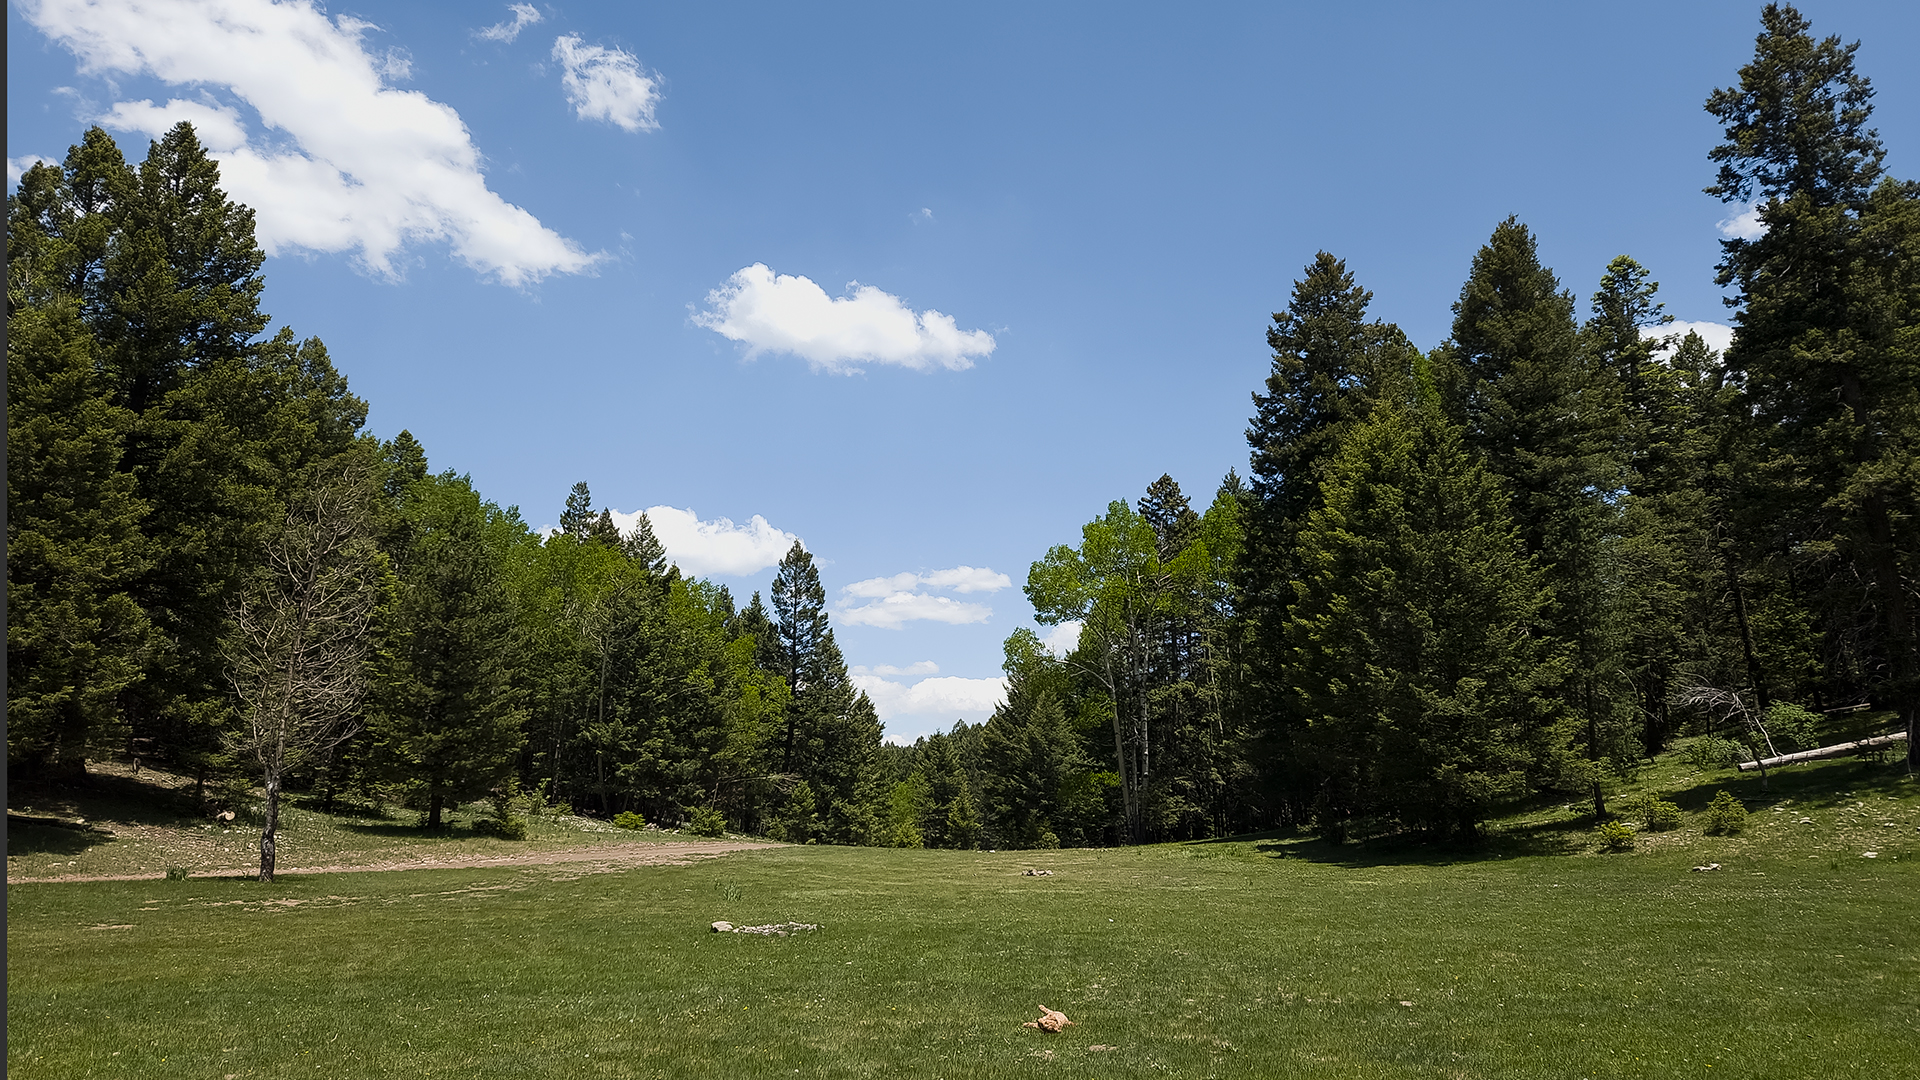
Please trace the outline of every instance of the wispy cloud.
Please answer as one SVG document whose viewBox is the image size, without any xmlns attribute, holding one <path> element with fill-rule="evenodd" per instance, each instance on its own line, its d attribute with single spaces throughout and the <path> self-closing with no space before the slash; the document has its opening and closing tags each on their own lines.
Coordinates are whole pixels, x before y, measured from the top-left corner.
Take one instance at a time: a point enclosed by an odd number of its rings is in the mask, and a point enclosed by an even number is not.
<svg viewBox="0 0 1920 1080">
<path fill-rule="evenodd" d="M 887 727 L 887 739 L 903 744 L 920 735 L 943 729 L 956 720 L 976 722 L 986 719 L 1005 698 L 1007 683 L 1003 677 L 975 679 L 957 677 L 926 678 L 911 684 L 894 681 L 874 675 L 850 675 L 851 682 L 872 700 L 878 716 Z"/>
<path fill-rule="evenodd" d="M 1041 638 L 1042 644 L 1057 658 L 1063 659 L 1078 646 L 1084 623 L 1079 620 L 1071 620 L 1059 624 Z"/>
<path fill-rule="evenodd" d="M 621 49 L 582 44 L 582 39 L 575 34 L 557 38 L 551 54 L 563 67 L 562 83 L 569 103 L 573 105 L 579 118 L 604 120 L 632 133 L 656 128 L 655 110 L 659 97 L 658 81 L 644 71 L 637 57 Z"/>
<path fill-rule="evenodd" d="M 9 190 L 18 184 L 26 172 L 37 164 L 59 165 L 59 161 L 39 155 L 26 155 L 18 158 L 8 157 L 7 162 L 7 181 Z"/>
<path fill-rule="evenodd" d="M 512 43 L 526 27 L 544 21 L 544 15 L 531 4 L 515 3 L 508 6 L 513 17 L 510 21 L 506 21 L 475 31 L 475 35 L 481 39 L 504 43 Z"/>
<path fill-rule="evenodd" d="M 924 660 L 902 667 L 890 665 L 879 665 L 871 667 L 856 665 L 849 669 L 851 675 L 900 676 L 923 676 L 939 674 L 939 665 L 931 660 Z"/>
<path fill-rule="evenodd" d="M 702 521 L 691 508 L 683 509 L 662 505 L 631 513 L 611 511 L 615 524 L 624 535 L 636 527 L 640 512 L 645 514 L 655 535 L 666 549 L 668 560 L 689 576 L 719 574 L 739 576 L 750 575 L 777 564 L 799 537 L 772 526 L 762 515 L 755 515 L 743 525 L 724 517 Z"/>
<path fill-rule="evenodd" d="M 1642 337 L 1683 337 L 1690 332 L 1697 333 L 1710 348 L 1722 354 L 1729 348 L 1734 334 L 1734 328 L 1728 325 L 1705 321 L 1687 321 L 1677 320 L 1660 326 L 1642 328 Z"/>
<path fill-rule="evenodd" d="M 860 580 L 842 588 L 841 607 L 836 616 L 847 625 L 866 625 L 887 629 L 898 629 L 911 621 L 931 621 L 955 624 L 985 622 L 993 612 L 984 604 L 962 602 L 920 590 L 924 587 L 961 593 L 992 592 L 1012 586 L 1009 576 L 988 569 L 962 566 L 925 573 L 906 573 Z"/>
<path fill-rule="evenodd" d="M 390 86 L 408 67 L 403 51 L 371 52 L 363 39 L 378 27 L 345 15 L 331 17 L 309 0 L 28 0 L 17 6 L 35 27 L 74 53 L 85 73 L 150 77 L 225 93 L 257 112 L 260 123 L 278 133 L 272 144 L 255 143 L 230 105 L 177 100 L 120 102 L 102 119 L 148 135 L 181 118 L 217 126 L 223 185 L 233 197 L 255 209 L 258 241 L 271 253 L 292 249 L 352 253 L 374 275 L 397 278 L 397 258 L 411 244 L 444 242 L 468 267 L 508 285 L 526 285 L 552 274 L 588 272 L 600 259 L 487 188 L 480 154 L 457 111 L 420 93 Z"/>
<path fill-rule="evenodd" d="M 1718 230 L 1727 237 L 1741 239 L 1755 239 L 1767 233 L 1767 225 L 1761 220 L 1759 203 L 1745 204 L 1737 213 L 1717 223 Z"/>
<path fill-rule="evenodd" d="M 858 372 L 862 363 L 892 364 L 919 371 L 970 368 L 974 358 L 992 354 L 996 344 L 992 335 L 982 330 L 960 331 L 953 317 L 931 309 L 916 313 L 901 299 L 872 286 L 849 283 L 850 295 L 834 298 L 805 276 L 777 275 L 764 264 L 757 263 L 739 270 L 706 297 L 710 310 L 694 315 L 694 323 L 747 346 L 748 358 L 764 353 L 788 353 L 805 359 L 816 371 L 850 374 Z"/>
</svg>

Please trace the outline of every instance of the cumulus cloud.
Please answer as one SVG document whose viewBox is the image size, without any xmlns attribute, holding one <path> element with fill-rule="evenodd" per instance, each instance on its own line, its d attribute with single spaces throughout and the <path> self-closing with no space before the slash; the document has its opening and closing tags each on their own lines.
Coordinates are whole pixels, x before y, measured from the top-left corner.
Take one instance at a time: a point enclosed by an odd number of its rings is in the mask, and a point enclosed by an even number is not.
<svg viewBox="0 0 1920 1080">
<path fill-rule="evenodd" d="M 216 155 L 225 154 L 244 147 L 248 141 L 246 129 L 238 110 L 218 103 L 173 99 L 162 105 L 144 100 L 119 102 L 96 120 L 104 126 L 118 130 L 142 133 L 157 140 L 178 123 L 183 121 L 191 123 L 203 146 Z"/>
<path fill-rule="evenodd" d="M 1755 239 L 1765 234 L 1768 226 L 1760 219 L 1760 207 L 1758 203 L 1751 203 L 1743 206 L 1739 212 L 1717 223 L 1717 227 L 1722 234 L 1730 238 L 1747 239 Z"/>
<path fill-rule="evenodd" d="M 19 183 L 25 173 L 37 164 L 46 164 L 58 166 L 59 162 L 53 159 L 38 155 L 26 155 L 18 158 L 8 157 L 7 162 L 7 182 L 10 189 Z"/>
<path fill-rule="evenodd" d="M 85 73 L 153 77 L 166 83 L 219 89 L 251 107 L 275 138 L 267 144 L 248 137 L 237 112 L 225 106 L 181 101 L 119 103 L 106 116 L 144 133 L 166 118 L 211 120 L 220 130 L 223 185 L 233 197 L 255 209 L 258 240 L 267 251 L 354 252 L 367 271 L 397 278 L 396 259 L 409 244 L 446 242 L 457 257 L 478 272 L 509 285 L 526 285 L 554 273 L 585 273 L 600 260 L 488 189 L 471 135 L 454 108 L 386 83 L 406 73 L 403 52 L 371 53 L 362 39 L 374 26 L 346 15 L 331 18 L 308 0 L 24 0 L 17 6 L 35 27 L 74 53 Z"/>
<path fill-rule="evenodd" d="M 1734 328 L 1728 325 L 1705 321 L 1690 321 L 1676 320 L 1661 326 L 1642 328 L 1642 337 L 1684 337 L 1688 332 L 1698 333 L 1708 347 L 1723 355 L 1730 345 L 1734 334 Z"/>
<path fill-rule="evenodd" d="M 543 14 L 529 3 L 515 3 L 508 6 L 514 19 L 475 31 L 476 36 L 482 39 L 504 43 L 513 43 L 525 27 L 545 21 Z"/>
<path fill-rule="evenodd" d="M 1057 658 L 1064 659 L 1073 649 L 1077 648 L 1084 623 L 1079 620 L 1070 620 L 1057 625 L 1041 639 L 1043 646 Z"/>
<path fill-rule="evenodd" d="M 642 512 L 666 551 L 668 560 L 690 577 L 717 574 L 745 576 L 778 564 L 799 537 L 774 527 L 758 514 L 742 525 L 724 517 L 702 521 L 694 510 L 661 505 L 632 513 L 609 511 L 621 533 L 632 533 Z"/>
<path fill-rule="evenodd" d="M 925 574 L 903 573 L 891 576 L 865 579 L 842 588 L 843 595 L 858 598 L 876 598 L 926 585 L 964 593 L 997 591 L 1011 586 L 1010 577 L 987 568 L 975 568 L 963 565 L 951 569 L 934 571 Z"/>
<path fill-rule="evenodd" d="M 967 624 L 987 621 L 993 612 L 985 605 L 961 602 L 948 597 L 916 592 L 896 592 L 864 605 L 842 608 L 837 617 L 846 625 L 866 625 L 884 629 L 900 629 L 907 622 L 924 620 L 954 624 Z"/>
<path fill-rule="evenodd" d="M 866 625 L 887 629 L 900 629 L 907 622 L 924 620 L 956 624 L 984 622 L 993 614 L 984 604 L 968 603 L 920 591 L 922 586 L 962 593 L 994 592 L 1012 585 L 1007 575 L 989 569 L 962 566 L 920 574 L 907 572 L 889 576 L 865 579 L 843 587 L 839 620 L 850 625 Z"/>
<path fill-rule="evenodd" d="M 852 683 L 872 700 L 879 718 L 888 728 L 888 740 L 909 743 L 913 737 L 947 727 L 956 719 L 978 721 L 986 719 L 1005 698 L 1007 682 L 1004 678 L 973 679 L 958 677 L 935 677 L 908 684 L 872 675 L 854 675 L 850 676 Z"/>
<path fill-rule="evenodd" d="M 870 668 L 862 665 L 854 665 L 849 670 L 852 675 L 900 676 L 933 675 L 939 673 L 939 666 L 931 660 L 923 660 L 904 667 L 889 665 L 878 665 Z"/>
<path fill-rule="evenodd" d="M 582 39 L 575 34 L 557 38 L 551 54 L 563 67 L 562 81 L 567 99 L 581 119 L 602 119 L 632 133 L 656 128 L 655 107 L 659 98 L 657 81 L 645 73 L 637 58 L 621 49 L 582 44 Z"/>
<path fill-rule="evenodd" d="M 694 315 L 694 323 L 747 346 L 748 358 L 767 352 L 793 354 L 806 360 L 815 371 L 856 374 L 861 363 L 894 364 L 921 372 L 939 368 L 962 370 L 972 366 L 974 358 L 992 354 L 996 344 L 989 332 L 959 330 L 953 317 L 931 309 L 916 314 L 904 301 L 875 287 L 849 283 L 850 296 L 832 298 L 808 277 L 777 274 L 758 262 L 740 270 L 706 297 L 710 310 Z"/>
</svg>

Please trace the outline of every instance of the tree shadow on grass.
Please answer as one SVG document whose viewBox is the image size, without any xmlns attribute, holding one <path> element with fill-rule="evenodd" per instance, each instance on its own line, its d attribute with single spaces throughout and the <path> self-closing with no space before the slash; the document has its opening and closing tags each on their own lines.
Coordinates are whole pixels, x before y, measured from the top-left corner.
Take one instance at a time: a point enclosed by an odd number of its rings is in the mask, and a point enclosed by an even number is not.
<svg viewBox="0 0 1920 1080">
<path fill-rule="evenodd" d="M 9 812 L 7 824 L 7 847 L 9 856 L 34 855 L 74 856 L 115 839 L 111 834 L 83 825 L 79 825 L 53 818 L 43 818 Z"/>
<path fill-rule="evenodd" d="M 160 773 L 126 775 L 112 772 L 90 771 L 60 784 L 14 785 L 8 793 L 10 827 L 15 813 L 10 806 L 27 807 L 29 817 L 39 811 L 51 811 L 55 817 L 76 817 L 90 821 L 173 827 L 205 819 L 190 785 L 178 787 L 179 781 Z"/>
<path fill-rule="evenodd" d="M 1791 802 L 1797 807 L 1823 809 L 1850 803 L 1865 797 L 1900 796 L 1912 795 L 1916 781 L 1908 776 L 1899 760 L 1877 761 L 1855 757 L 1834 759 L 1770 768 L 1764 789 L 1758 772 L 1720 772 L 1670 794 L 1669 798 L 1684 810 L 1695 812 L 1703 810 L 1720 790 L 1729 791 L 1750 810 Z"/>
</svg>

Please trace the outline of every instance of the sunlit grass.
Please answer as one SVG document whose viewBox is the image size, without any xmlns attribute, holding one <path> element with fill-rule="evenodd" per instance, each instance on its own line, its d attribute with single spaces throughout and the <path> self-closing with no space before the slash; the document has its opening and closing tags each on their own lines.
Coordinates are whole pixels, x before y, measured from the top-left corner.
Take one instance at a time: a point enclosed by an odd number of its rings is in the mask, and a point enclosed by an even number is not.
<svg viewBox="0 0 1920 1080">
<path fill-rule="evenodd" d="M 293 876 L 272 887 L 230 880 L 15 886 L 9 889 L 9 1071 L 16 1076 L 1326 1076 L 1914 1076 L 1920 966 L 1914 859 L 1898 851 L 1878 860 L 1739 857 L 1718 873 L 1693 873 L 1691 852 L 1567 858 L 1465 852 L 1414 863 L 1371 863 L 1363 852 L 1283 839 L 1084 852 L 973 854 L 820 848 L 773 848 L 694 866 L 580 876 L 554 869 Z M 820 932 L 776 939 L 710 933 L 710 921 L 823 923 Z M 1079 1022 L 1057 1037 L 1020 1027 L 1044 1003 Z"/>
</svg>

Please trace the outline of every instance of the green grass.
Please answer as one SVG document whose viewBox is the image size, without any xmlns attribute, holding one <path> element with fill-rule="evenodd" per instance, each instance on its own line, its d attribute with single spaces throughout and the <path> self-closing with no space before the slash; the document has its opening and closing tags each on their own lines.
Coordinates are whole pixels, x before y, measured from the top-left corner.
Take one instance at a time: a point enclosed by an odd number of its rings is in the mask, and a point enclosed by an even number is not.
<svg viewBox="0 0 1920 1080">
<path fill-rule="evenodd" d="M 1670 754 L 1609 799 L 1616 809 L 1648 790 L 1684 808 L 1682 828 L 1640 836 L 1632 854 L 1598 855 L 1586 803 L 1536 805 L 1493 824 L 1486 843 L 1470 850 L 1391 841 L 1343 846 L 1288 835 L 1115 851 L 968 853 L 782 847 L 686 866 L 594 872 L 579 866 L 287 875 L 271 886 L 233 879 L 11 885 L 8 890 L 8 1072 L 13 1077 L 611 1077 L 870 1076 L 1701 1077 L 1920 1076 L 1920 785 L 1892 765 L 1840 760 L 1775 772 L 1765 793 L 1751 774 L 1697 772 Z M 416 837 L 407 820 L 308 814 L 294 825 L 336 857 L 502 841 Z M 1741 836 L 1703 836 L 1697 813 L 1725 786 L 1755 811 Z M 710 933 L 711 921 L 824 923 L 822 931 L 782 939 Z M 116 834 L 62 860 L 84 871 L 115 863 L 133 823 L 116 821 Z M 542 843 L 633 842 L 555 817 Z M 1044 1003 L 1079 1021 L 1058 1037 L 1020 1027 Z M 109 810 L 102 788 L 65 812 Z"/>
<path fill-rule="evenodd" d="M 1920 929 L 1915 918 L 1920 876 L 1912 856 L 1734 859 L 1719 873 L 1693 873 L 1683 852 L 1606 857 L 1476 857 L 1393 865 L 1299 841 L 1239 841 L 1119 851 L 984 854 L 784 847 L 691 866 L 578 876 L 552 869 L 291 876 L 272 886 L 226 880 L 11 886 L 8 897 L 9 1073 L 15 1077 L 484 1076 L 1011 1076 L 1596 1077 L 1920 1076 Z M 721 917 L 740 924 L 793 920 L 824 923 L 821 932 L 783 939 L 711 934 L 706 924 Z M 1080 1022 L 1058 1037 L 1019 1027 L 1043 1003 Z M 1045 879 L 1019 875 L 1029 865 L 1058 871 Z"/>
<path fill-rule="evenodd" d="M 260 826 L 256 794 L 231 826 L 212 820 L 192 794 L 192 781 L 147 769 L 136 775 L 124 765 L 91 765 L 86 784 L 9 793 L 8 878 L 68 875 L 145 875 L 160 878 L 170 866 L 200 873 L 257 866 Z M 693 838 L 667 832 L 618 829 L 608 823 L 564 813 L 530 815 L 526 841 L 509 841 L 474 833 L 471 824 L 492 814 L 489 804 L 480 801 L 450 810 L 445 830 L 431 833 L 419 828 L 419 812 L 340 800 L 333 813 L 321 813 L 318 798 L 301 795 L 285 800 L 276 839 L 278 866 L 284 870 L 323 866 L 354 866 L 470 855 L 516 855 L 546 849 L 639 844 Z"/>
</svg>

